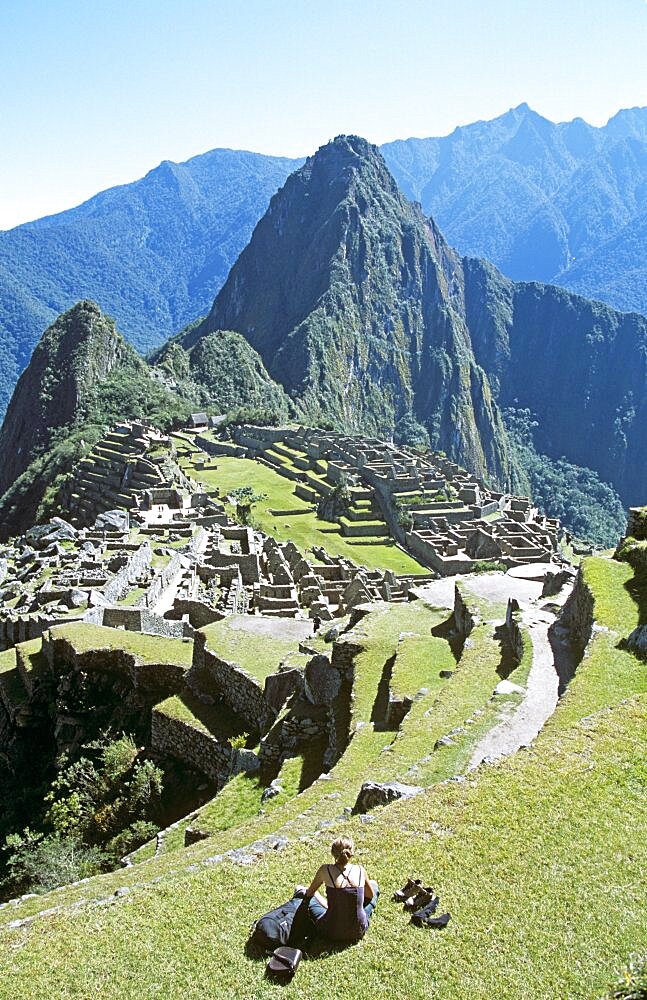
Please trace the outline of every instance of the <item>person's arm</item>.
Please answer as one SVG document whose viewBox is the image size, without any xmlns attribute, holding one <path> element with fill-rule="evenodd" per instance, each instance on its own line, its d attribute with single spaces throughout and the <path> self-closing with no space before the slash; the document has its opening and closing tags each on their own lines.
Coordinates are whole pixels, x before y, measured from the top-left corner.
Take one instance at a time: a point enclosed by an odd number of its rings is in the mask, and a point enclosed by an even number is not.
<svg viewBox="0 0 647 1000">
<path fill-rule="evenodd" d="M 323 866 L 321 866 L 317 871 L 306 892 L 306 897 L 309 898 L 313 897 L 324 881 Z"/>
<path fill-rule="evenodd" d="M 364 880 L 364 898 L 367 903 L 373 898 L 374 894 L 368 875 L 365 869 L 362 867 L 362 872 Z"/>
</svg>

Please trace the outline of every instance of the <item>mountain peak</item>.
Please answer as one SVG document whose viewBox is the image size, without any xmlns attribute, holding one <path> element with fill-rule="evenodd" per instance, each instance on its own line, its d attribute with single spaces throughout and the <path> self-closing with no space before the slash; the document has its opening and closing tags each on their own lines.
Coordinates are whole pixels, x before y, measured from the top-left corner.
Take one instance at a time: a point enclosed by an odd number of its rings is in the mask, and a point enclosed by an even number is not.
<svg viewBox="0 0 647 1000">
<path fill-rule="evenodd" d="M 35 458 L 46 448 L 55 430 L 69 423 L 102 381 L 127 354 L 133 353 L 116 329 L 112 320 L 103 315 L 97 304 L 88 300 L 82 300 L 60 316 L 44 333 L 17 384 L 0 431 L 0 450 L 4 457 L 0 475 L 0 497 Z"/>
<path fill-rule="evenodd" d="M 422 423 L 435 444 L 484 477 L 490 469 L 500 482 L 510 481 L 511 470 L 504 431 L 485 376 L 476 365 L 461 316 L 461 263 L 432 223 L 400 193 L 378 149 L 358 136 L 339 136 L 321 148 L 280 188 L 229 276 L 204 324 L 182 343 L 187 347 L 212 331 L 233 330 L 242 334 L 260 355 L 271 376 L 279 381 L 292 397 L 297 416 L 306 420 L 329 419 L 348 430 L 391 436 L 402 419 Z"/>
</svg>

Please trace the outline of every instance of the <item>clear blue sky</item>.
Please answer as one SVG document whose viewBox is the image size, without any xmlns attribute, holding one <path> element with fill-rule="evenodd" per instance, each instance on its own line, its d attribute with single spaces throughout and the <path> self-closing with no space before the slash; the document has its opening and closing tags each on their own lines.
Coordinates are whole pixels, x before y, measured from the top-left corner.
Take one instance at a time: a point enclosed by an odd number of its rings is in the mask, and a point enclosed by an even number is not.
<svg viewBox="0 0 647 1000">
<path fill-rule="evenodd" d="M 447 134 L 455 125 L 492 117 L 524 101 L 553 121 L 579 116 L 600 125 L 620 108 L 647 104 L 647 0 L 279 0 L 0 0 L 0 229 L 66 208 L 109 186 L 133 180 L 164 159 L 181 160 L 219 145 L 287 155 L 307 154 L 339 132 L 357 132 L 378 143 L 396 138 Z"/>
</svg>

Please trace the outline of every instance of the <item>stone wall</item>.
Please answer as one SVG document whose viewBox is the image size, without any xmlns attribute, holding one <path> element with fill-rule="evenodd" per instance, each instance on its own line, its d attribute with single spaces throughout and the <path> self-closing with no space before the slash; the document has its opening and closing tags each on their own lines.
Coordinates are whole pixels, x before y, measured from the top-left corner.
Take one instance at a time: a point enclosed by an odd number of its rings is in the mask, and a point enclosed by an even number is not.
<svg viewBox="0 0 647 1000">
<path fill-rule="evenodd" d="M 252 772 L 257 770 L 259 765 L 258 757 L 251 751 L 232 748 L 229 743 L 218 741 L 214 736 L 183 721 L 171 717 L 153 708 L 151 723 L 151 746 L 159 752 L 177 758 L 191 765 L 221 786 L 234 774 L 244 771 Z"/>
<path fill-rule="evenodd" d="M 578 655 L 582 655 L 592 635 L 594 619 L 594 599 L 591 591 L 584 579 L 583 572 L 580 565 L 576 578 L 573 590 L 565 604 L 560 620 L 568 628 L 572 643 Z"/>
<path fill-rule="evenodd" d="M 217 693 L 230 708 L 242 718 L 251 731 L 257 732 L 262 726 L 268 714 L 269 707 L 264 695 L 264 690 L 260 683 L 235 664 L 227 662 L 209 649 L 205 643 L 205 637 L 197 633 L 194 648 L 194 659 L 191 673 L 198 671 L 205 672 L 211 680 Z"/>
<path fill-rule="evenodd" d="M 171 558 L 165 568 L 158 574 L 154 578 L 146 592 L 146 602 L 149 607 L 154 606 L 161 598 L 168 587 L 175 583 L 183 568 L 182 558 L 179 553 L 175 553 Z"/>
<path fill-rule="evenodd" d="M 43 636 L 43 652 L 50 668 L 55 672 L 57 664 L 63 664 L 76 671 L 114 674 L 127 678 L 135 690 L 160 691 L 170 694 L 180 692 L 185 682 L 186 668 L 174 664 L 160 663 L 143 663 L 132 654 L 120 648 L 99 648 L 79 653 L 68 639 L 63 636 L 57 636 L 55 631 L 47 633 Z"/>
<path fill-rule="evenodd" d="M 152 552 L 150 545 L 147 540 L 130 556 L 125 564 L 108 582 L 102 590 L 103 597 L 110 603 L 115 603 L 127 595 L 133 582 L 145 571 L 151 566 Z"/>
</svg>

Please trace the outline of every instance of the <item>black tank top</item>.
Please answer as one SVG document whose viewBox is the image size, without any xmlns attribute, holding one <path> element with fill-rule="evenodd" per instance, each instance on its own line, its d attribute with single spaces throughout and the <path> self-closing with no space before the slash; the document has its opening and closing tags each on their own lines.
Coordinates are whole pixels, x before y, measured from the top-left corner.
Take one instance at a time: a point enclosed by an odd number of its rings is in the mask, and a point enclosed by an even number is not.
<svg viewBox="0 0 647 1000">
<path fill-rule="evenodd" d="M 331 940 L 342 941 L 354 941 L 362 937 L 368 928 L 368 919 L 364 909 L 364 885 L 354 886 L 339 866 L 332 866 L 337 868 L 348 884 L 341 887 L 326 885 L 326 893 L 328 905 L 328 913 L 322 918 L 321 923 L 326 934 Z M 331 872 L 331 866 L 327 866 L 330 880 L 333 884 L 335 880 Z"/>
</svg>

